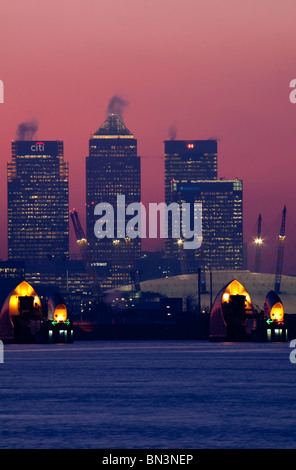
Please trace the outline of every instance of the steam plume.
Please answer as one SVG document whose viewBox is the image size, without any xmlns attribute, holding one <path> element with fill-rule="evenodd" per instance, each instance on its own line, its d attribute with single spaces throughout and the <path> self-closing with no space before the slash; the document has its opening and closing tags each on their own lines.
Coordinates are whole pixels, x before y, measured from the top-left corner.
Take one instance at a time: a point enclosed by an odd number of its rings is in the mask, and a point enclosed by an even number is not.
<svg viewBox="0 0 296 470">
<path fill-rule="evenodd" d="M 34 135 L 35 135 L 38 130 L 38 122 L 34 121 L 29 121 L 27 122 L 23 122 L 19 124 L 16 133 L 17 140 L 33 140 Z"/>
<path fill-rule="evenodd" d="M 115 114 L 121 117 L 122 119 L 125 109 L 129 106 L 129 102 L 122 97 L 118 95 L 114 95 L 110 100 L 107 109 L 107 114 Z"/>
<path fill-rule="evenodd" d="M 211 136 L 207 139 L 209 140 L 211 140 L 219 142 L 222 140 L 218 137 L 214 136 Z"/>
<path fill-rule="evenodd" d="M 177 129 L 175 125 L 171 125 L 169 129 L 169 136 L 170 140 L 174 140 L 176 138 L 177 134 Z"/>
</svg>

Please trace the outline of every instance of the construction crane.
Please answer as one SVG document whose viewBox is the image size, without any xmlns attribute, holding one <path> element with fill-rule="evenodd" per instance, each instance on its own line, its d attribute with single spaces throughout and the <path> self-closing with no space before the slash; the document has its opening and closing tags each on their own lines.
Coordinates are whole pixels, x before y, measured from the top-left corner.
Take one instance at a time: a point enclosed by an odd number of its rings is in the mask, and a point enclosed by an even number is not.
<svg viewBox="0 0 296 470">
<path fill-rule="evenodd" d="M 262 239 L 261 224 L 262 218 L 260 213 L 258 219 L 257 233 L 257 237 L 255 240 L 256 249 L 255 256 L 255 261 L 254 272 L 256 273 L 260 273 L 260 263 L 261 251 Z"/>
<path fill-rule="evenodd" d="M 280 231 L 278 243 L 277 260 L 276 267 L 275 282 L 275 286 L 274 290 L 278 293 L 280 292 L 281 280 L 282 271 L 283 259 L 284 249 L 285 235 L 286 213 L 286 206 L 285 206 L 282 213 L 282 218 Z"/>
<path fill-rule="evenodd" d="M 93 264 L 93 261 L 89 249 L 89 245 L 80 222 L 77 211 L 74 209 L 70 214 L 75 233 L 77 241 L 79 247 L 86 271 L 86 273 L 90 282 L 92 291 L 96 295 L 101 295 L 101 288 L 98 275 L 96 270 Z"/>
</svg>

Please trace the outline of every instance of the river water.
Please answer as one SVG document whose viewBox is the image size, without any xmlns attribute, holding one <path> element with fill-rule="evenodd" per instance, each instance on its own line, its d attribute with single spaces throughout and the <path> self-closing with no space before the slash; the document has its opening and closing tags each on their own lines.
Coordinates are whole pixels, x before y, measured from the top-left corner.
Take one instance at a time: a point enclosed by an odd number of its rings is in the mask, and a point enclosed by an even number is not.
<svg viewBox="0 0 296 470">
<path fill-rule="evenodd" d="M 0 448 L 5 449 L 92 449 L 219 449 L 296 448 L 296 365 L 289 361 L 290 350 L 289 343 L 210 343 L 206 341 L 81 342 L 70 344 L 36 345 L 4 345 L 4 361 L 0 366 Z"/>
</svg>

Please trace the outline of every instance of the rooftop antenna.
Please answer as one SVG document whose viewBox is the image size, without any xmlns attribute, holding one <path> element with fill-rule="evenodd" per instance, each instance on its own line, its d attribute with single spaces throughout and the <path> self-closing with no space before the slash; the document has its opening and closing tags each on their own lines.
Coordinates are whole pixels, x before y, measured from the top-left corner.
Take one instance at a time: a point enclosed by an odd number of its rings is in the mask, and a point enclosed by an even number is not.
<svg viewBox="0 0 296 470">
<path fill-rule="evenodd" d="M 255 273 L 260 273 L 260 265 L 261 251 L 262 239 L 261 224 L 262 218 L 260 213 L 258 219 L 257 233 L 257 237 L 255 240 L 256 249 L 255 256 L 255 265 L 254 269 Z"/>
<path fill-rule="evenodd" d="M 283 261 L 284 248 L 285 236 L 286 213 L 286 205 L 283 210 L 282 217 L 280 232 L 278 242 L 277 262 L 276 267 L 275 283 L 275 287 L 274 290 L 278 293 L 280 292 L 281 282 L 282 269 Z"/>
</svg>

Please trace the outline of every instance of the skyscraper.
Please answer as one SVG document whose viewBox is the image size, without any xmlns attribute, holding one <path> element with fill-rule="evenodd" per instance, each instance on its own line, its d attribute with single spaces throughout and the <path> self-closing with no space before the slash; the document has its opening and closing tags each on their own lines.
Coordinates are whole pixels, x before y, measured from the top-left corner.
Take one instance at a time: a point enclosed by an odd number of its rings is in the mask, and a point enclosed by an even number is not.
<svg viewBox="0 0 296 470">
<path fill-rule="evenodd" d="M 45 260 L 51 257 L 67 259 L 69 254 L 69 208 L 68 163 L 64 162 L 63 149 L 63 141 L 12 141 L 12 162 L 7 165 L 8 179 L 8 258 L 33 262 Z"/>
<path fill-rule="evenodd" d="M 196 202 L 202 203 L 202 246 L 196 250 L 182 250 L 182 240 L 178 242 L 170 237 L 166 242 L 166 256 L 174 258 L 179 257 L 183 270 L 185 262 L 187 272 L 196 272 L 199 266 L 204 273 L 205 268 L 218 269 L 243 269 L 243 189 L 241 180 L 217 180 L 217 140 L 204 140 L 178 141 L 165 141 L 165 193 L 166 203 L 174 202 L 194 204 Z"/>
<path fill-rule="evenodd" d="M 243 269 L 243 185 L 241 180 L 210 180 L 200 181 L 173 180 L 171 187 L 172 200 L 181 204 L 184 202 L 191 203 L 198 202 L 202 203 L 202 237 L 203 237 L 201 249 L 195 250 L 184 250 L 184 254 L 186 258 L 187 266 L 189 272 L 196 272 L 198 266 L 204 266 L 209 269 Z"/>
<path fill-rule="evenodd" d="M 164 142 L 165 158 L 165 200 L 166 204 L 171 204 L 173 196 L 171 190 L 171 185 L 174 180 L 182 181 L 201 180 L 213 180 L 217 179 L 217 140 L 168 140 Z M 175 258 L 178 254 L 178 248 L 175 241 L 170 237 L 165 240 L 165 253 L 168 258 Z M 168 224 L 169 234 L 171 231 L 171 220 L 169 215 Z"/>
<path fill-rule="evenodd" d="M 139 238 L 131 240 L 126 238 L 114 239 L 107 238 L 99 239 L 94 234 L 95 223 L 98 217 L 94 215 L 95 206 L 100 203 L 109 203 L 116 209 L 118 195 L 125 195 L 125 206 L 134 202 L 141 202 L 141 172 L 140 159 L 137 155 L 137 140 L 125 125 L 121 117 L 115 114 L 110 114 L 99 128 L 91 137 L 89 141 L 89 155 L 86 159 L 86 227 L 87 237 L 94 262 L 107 262 L 110 269 L 110 278 L 101 280 L 104 287 L 114 287 L 129 282 L 131 278 L 131 269 L 140 254 L 140 242 Z M 115 214 L 115 238 L 116 236 L 116 212 Z"/>
<path fill-rule="evenodd" d="M 169 140 L 164 142 L 165 146 L 165 195 L 166 203 L 170 203 L 171 193 L 171 181 L 174 179 L 183 180 L 213 180 L 217 179 L 217 140 L 193 140 L 189 141 L 185 140 Z"/>
</svg>

